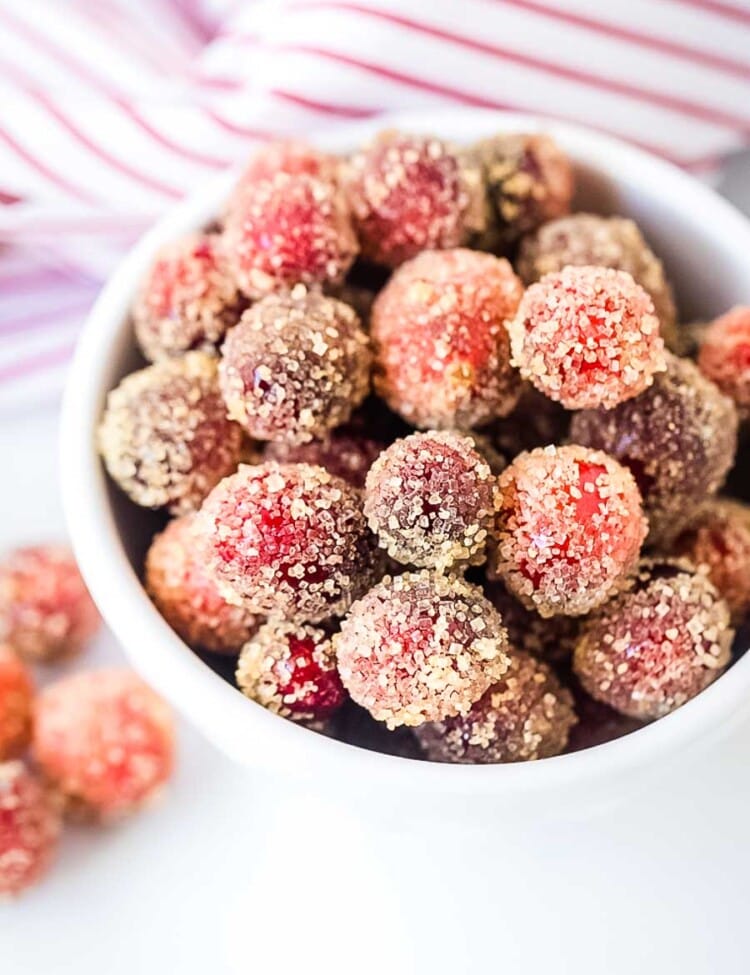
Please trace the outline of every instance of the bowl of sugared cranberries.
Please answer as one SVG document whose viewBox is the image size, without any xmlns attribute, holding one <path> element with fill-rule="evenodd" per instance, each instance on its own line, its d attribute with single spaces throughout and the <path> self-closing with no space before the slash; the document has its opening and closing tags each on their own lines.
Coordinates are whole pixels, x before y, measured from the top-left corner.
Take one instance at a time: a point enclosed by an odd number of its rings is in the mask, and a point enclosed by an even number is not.
<svg viewBox="0 0 750 975">
<path fill-rule="evenodd" d="M 397 797 L 491 797 L 529 817 L 571 806 L 582 814 L 631 789 L 666 762 L 718 737 L 750 710 L 750 656 L 742 660 L 750 610 L 750 466 L 744 462 L 750 382 L 750 227 L 727 203 L 683 172 L 636 149 L 583 129 L 510 114 L 460 110 L 406 115 L 345 127 L 319 138 L 270 144 L 169 214 L 135 247 L 103 291 L 80 338 L 65 400 L 62 446 L 65 503 L 77 557 L 97 605 L 146 679 L 240 765 L 307 776 L 327 788 Z M 713 322 L 692 358 L 684 357 L 690 321 Z M 21 706 L 11 738 L 27 733 Z M 22 679 L 9 672 L 9 694 Z"/>
</svg>

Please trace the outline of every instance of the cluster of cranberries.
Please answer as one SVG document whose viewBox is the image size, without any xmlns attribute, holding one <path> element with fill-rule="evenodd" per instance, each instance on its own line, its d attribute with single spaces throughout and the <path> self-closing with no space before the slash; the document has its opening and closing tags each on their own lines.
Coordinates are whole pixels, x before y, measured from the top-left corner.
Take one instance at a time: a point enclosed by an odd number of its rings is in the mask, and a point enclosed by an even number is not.
<svg viewBox="0 0 750 975">
<path fill-rule="evenodd" d="M 732 631 L 750 610 L 750 513 L 740 503 L 716 498 L 735 458 L 739 418 L 750 412 L 750 311 L 738 308 L 709 327 L 697 363 L 677 356 L 682 344 L 675 303 L 663 267 L 632 220 L 570 212 L 575 176 L 565 153 L 546 135 L 501 135 L 461 149 L 440 139 L 389 131 L 344 159 L 295 143 L 271 144 L 251 161 L 213 229 L 176 242 L 157 256 L 132 310 L 136 336 L 149 364 L 111 392 L 100 427 L 99 446 L 110 475 L 135 503 L 177 515 L 153 540 L 145 562 L 145 586 L 164 618 L 192 649 L 237 657 L 236 681 L 244 694 L 277 714 L 360 744 L 363 720 L 410 744 L 394 749 L 444 762 L 491 763 L 543 758 L 617 737 L 684 704 L 728 666 Z"/>
<path fill-rule="evenodd" d="M 172 719 L 168 707 L 129 670 L 92 670 L 61 678 L 38 690 L 29 665 L 55 663 L 79 655 L 99 627 L 100 619 L 69 550 L 59 546 L 38 546 L 14 551 L 0 563 L 0 897 L 19 893 L 42 876 L 55 853 L 65 813 L 103 822 L 135 810 L 151 798 L 170 775 L 173 759 Z"/>
</svg>

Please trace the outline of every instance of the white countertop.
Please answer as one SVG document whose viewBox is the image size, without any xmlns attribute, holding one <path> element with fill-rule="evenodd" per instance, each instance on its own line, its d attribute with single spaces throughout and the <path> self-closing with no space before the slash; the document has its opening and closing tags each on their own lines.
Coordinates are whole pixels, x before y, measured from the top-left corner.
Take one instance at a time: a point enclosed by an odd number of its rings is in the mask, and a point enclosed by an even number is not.
<svg viewBox="0 0 750 975">
<path fill-rule="evenodd" d="M 554 824 L 543 837 L 523 837 L 500 822 L 483 831 L 451 824 L 372 823 L 313 794 L 300 795 L 290 783 L 256 779 L 236 768 L 187 727 L 182 726 L 179 771 L 166 800 L 131 821 L 105 830 L 69 829 L 57 865 L 46 881 L 17 902 L 0 907 L 0 974 L 9 975 L 149 975 L 173 970 L 181 975 L 234 975 L 238 973 L 392 973 L 416 975 L 450 972 L 586 975 L 672 975 L 746 975 L 750 968 L 749 877 L 750 869 L 750 729 L 677 772 L 666 768 L 657 789 L 618 809 L 616 815 L 584 824 Z M 1 484 L 0 546 L 63 536 L 64 528 L 56 490 L 56 412 L 52 407 L 22 419 L 0 418 L 0 443 L 11 474 Z M 122 659 L 113 639 L 104 634 L 88 659 L 97 662 Z"/>
</svg>

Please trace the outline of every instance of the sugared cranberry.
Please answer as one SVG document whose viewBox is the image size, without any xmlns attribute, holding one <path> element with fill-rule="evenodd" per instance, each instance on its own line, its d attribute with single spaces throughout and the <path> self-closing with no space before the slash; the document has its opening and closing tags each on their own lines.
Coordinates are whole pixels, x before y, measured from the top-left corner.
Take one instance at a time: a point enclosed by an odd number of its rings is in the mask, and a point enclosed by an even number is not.
<svg viewBox="0 0 750 975">
<path fill-rule="evenodd" d="M 284 617 L 294 622 L 316 622 L 341 613 L 378 577 L 381 562 L 363 513 L 360 491 L 321 468 L 305 464 L 278 464 L 270 462 L 256 466 L 244 466 L 216 487 L 202 507 L 196 527 L 207 564 L 226 591 L 228 598 L 246 606 L 251 612 Z"/>
<path fill-rule="evenodd" d="M 729 662 L 732 633 L 728 608 L 706 576 L 686 565 L 645 562 L 635 585 L 604 606 L 585 623 L 574 656 L 574 670 L 583 687 L 591 696 L 627 716 L 641 720 L 655 719 L 666 715 L 692 698 L 712 682 Z"/>
<path fill-rule="evenodd" d="M 627 272 L 590 266 L 566 268 L 546 275 L 526 290 L 516 315 L 509 326 L 514 360 L 524 377 L 543 393 L 569 409 L 610 408 L 640 393 L 652 383 L 654 374 L 664 369 L 664 346 L 651 298 Z"/>
<path fill-rule="evenodd" d="M 164 360 L 129 375 L 108 395 L 106 409 L 98 431 L 99 448 L 110 476 L 135 503 L 151 508 L 166 507 L 172 514 L 182 514 L 195 509 L 218 481 L 237 467 L 243 436 L 240 427 L 229 419 L 219 388 L 217 361 L 202 352 L 191 352 L 179 358 Z"/>
<path fill-rule="evenodd" d="M 0 642 L 5 642 L 28 661 L 47 662 L 73 656 L 81 651 L 88 640 L 92 638 L 100 626 L 100 616 L 88 592 L 71 551 L 63 545 L 42 545 L 18 549 L 10 553 L 0 564 Z"/>
<path fill-rule="evenodd" d="M 465 713 L 487 688 L 502 677 L 508 668 L 506 633 L 499 615 L 478 588 L 458 577 L 423 571 L 384 579 L 352 607 L 334 640 L 341 678 L 354 701 L 392 729 L 400 725 L 414 726 Z"/>
<path fill-rule="evenodd" d="M 20 755 L 28 743 L 31 735 L 32 707 L 34 687 L 30 672 L 9 645 L 0 643 L 0 761 Z"/>
<path fill-rule="evenodd" d="M 33 746 L 34 757 L 45 775 L 70 801 L 103 818 L 118 816 L 136 809 L 151 797 L 169 779 L 173 764 L 173 725 L 170 710 L 160 698 L 130 671 L 100 670 L 76 674 L 47 687 L 38 698 L 35 712 Z"/>
<path fill-rule="evenodd" d="M 523 603 L 545 617 L 560 613 L 580 617 L 605 601 L 634 568 L 647 530 L 640 495 L 631 473 L 608 455 L 576 445 L 535 449 L 516 458 L 500 477 L 501 507 L 492 570 Z"/>
<path fill-rule="evenodd" d="M 508 261 L 470 250 L 427 251 L 398 269 L 375 301 L 370 325 L 376 353 L 375 389 L 378 394 L 408 422 L 422 428 L 472 428 L 509 413 L 515 405 L 521 388 L 517 374 L 511 367 L 507 321 L 515 312 L 523 290 Z"/>
<path fill-rule="evenodd" d="M 57 848 L 61 825 L 59 805 L 52 794 L 21 761 L 0 763 L 0 896 L 18 894 L 39 880 L 48 868 Z"/>
<path fill-rule="evenodd" d="M 329 633 L 321 627 L 308 624 L 295 624 L 273 619 L 260 628 L 257 633 L 242 649 L 237 668 L 237 683 L 245 695 L 282 716 L 301 721 L 314 721 L 326 719 L 344 703 L 346 696 L 338 671 Z"/>
</svg>

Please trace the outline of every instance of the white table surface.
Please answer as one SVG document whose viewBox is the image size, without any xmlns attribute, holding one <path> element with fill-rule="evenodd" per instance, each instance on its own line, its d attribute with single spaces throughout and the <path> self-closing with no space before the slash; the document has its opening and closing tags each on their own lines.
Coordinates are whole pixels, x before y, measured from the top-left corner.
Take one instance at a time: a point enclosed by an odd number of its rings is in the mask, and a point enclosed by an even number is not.
<svg viewBox="0 0 750 975">
<path fill-rule="evenodd" d="M 127 823 L 106 830 L 69 829 L 57 865 L 44 883 L 17 902 L 0 907 L 0 975 L 148 975 L 171 971 L 187 975 L 232 975 L 240 973 L 475 973 L 603 975 L 674 973 L 685 975 L 746 975 L 750 971 L 749 876 L 750 872 L 750 730 L 677 772 L 666 768 L 657 789 L 618 810 L 617 815 L 583 825 L 559 824 L 532 841 L 502 823 L 482 832 L 449 824 L 427 828 L 418 821 L 375 825 L 315 794 L 300 795 L 290 783 L 256 779 L 235 767 L 187 727 L 180 726 L 180 768 L 165 802 Z M 11 471 L 0 483 L 0 545 L 62 537 L 64 529 L 56 487 L 56 410 L 52 405 L 31 416 L 0 418 L 3 462 Z M 123 659 L 111 636 L 103 635 L 88 659 L 96 663 Z"/>
</svg>

